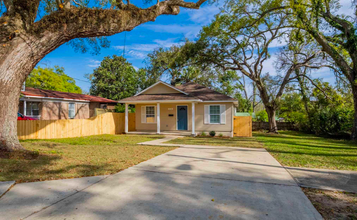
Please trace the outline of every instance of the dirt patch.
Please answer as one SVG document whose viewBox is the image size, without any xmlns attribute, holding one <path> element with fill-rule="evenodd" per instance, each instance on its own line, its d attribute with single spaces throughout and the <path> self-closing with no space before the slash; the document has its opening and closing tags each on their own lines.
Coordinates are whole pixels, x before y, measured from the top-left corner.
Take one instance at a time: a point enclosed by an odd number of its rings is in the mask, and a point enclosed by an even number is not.
<svg viewBox="0 0 357 220">
<path fill-rule="evenodd" d="M 306 195 L 310 200 L 314 206 L 326 220 L 333 219 L 346 219 L 357 220 L 357 194 L 353 193 L 349 193 L 332 191 L 313 189 L 303 188 L 303 190 Z"/>
<path fill-rule="evenodd" d="M 3 159 L 8 159 L 31 160 L 37 159 L 39 156 L 39 152 L 35 151 L 21 150 L 23 151 L 8 151 L 0 150 L 0 158 Z"/>
</svg>

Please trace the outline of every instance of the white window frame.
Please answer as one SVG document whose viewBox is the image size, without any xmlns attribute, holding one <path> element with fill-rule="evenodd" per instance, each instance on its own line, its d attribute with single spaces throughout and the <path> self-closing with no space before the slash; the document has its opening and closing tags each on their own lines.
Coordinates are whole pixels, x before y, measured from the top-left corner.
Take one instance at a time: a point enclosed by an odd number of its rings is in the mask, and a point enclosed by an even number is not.
<svg viewBox="0 0 357 220">
<path fill-rule="evenodd" d="M 26 105 L 27 105 L 26 108 L 26 116 L 30 116 L 30 117 L 32 116 L 37 117 L 35 116 L 40 116 L 40 108 L 39 106 L 40 102 L 27 102 Z M 33 112 L 33 110 L 37 110 L 38 111 L 38 115 L 34 115 Z M 38 104 L 37 105 L 37 109 L 34 109 L 33 106 L 34 103 Z M 28 109 L 31 114 L 29 114 L 27 113 Z"/>
<path fill-rule="evenodd" d="M 211 104 L 213 105 L 209 105 L 209 114 L 208 112 L 209 118 L 209 124 L 221 124 L 221 112 L 220 114 L 221 110 L 221 105 L 217 104 Z M 211 106 L 218 106 L 219 108 L 219 113 L 217 114 L 211 114 L 210 110 Z M 211 115 L 215 115 L 219 116 L 219 122 L 217 123 L 212 123 L 211 120 Z"/>
<path fill-rule="evenodd" d="M 141 115 L 144 115 L 145 119 L 145 122 L 141 122 L 147 124 L 155 124 L 158 122 L 156 121 L 157 113 L 156 106 L 154 105 L 146 105 L 148 106 L 143 106 L 145 110 L 144 114 Z M 147 107 L 153 107 L 154 109 L 154 122 L 147 122 Z"/>
<path fill-rule="evenodd" d="M 226 105 L 218 104 L 209 104 L 204 106 L 205 110 L 204 111 L 204 124 L 220 125 L 224 125 L 228 122 L 226 121 L 227 113 L 226 115 L 227 110 Z M 212 106 L 219 106 L 219 114 L 211 114 L 214 115 L 219 115 L 219 123 L 211 123 L 211 118 L 210 107 Z M 208 107 L 207 110 L 206 112 L 206 107 Z M 206 118 L 207 116 L 207 120 L 206 122 Z M 223 118 L 224 120 L 221 119 Z M 225 108 L 222 108 L 223 107 Z"/>
<path fill-rule="evenodd" d="M 73 119 L 75 118 L 76 114 L 76 104 L 72 102 L 71 101 L 68 105 L 68 118 Z M 70 111 L 71 111 L 70 107 L 73 103 L 74 108 L 73 111 L 73 117 L 70 117 Z"/>
</svg>

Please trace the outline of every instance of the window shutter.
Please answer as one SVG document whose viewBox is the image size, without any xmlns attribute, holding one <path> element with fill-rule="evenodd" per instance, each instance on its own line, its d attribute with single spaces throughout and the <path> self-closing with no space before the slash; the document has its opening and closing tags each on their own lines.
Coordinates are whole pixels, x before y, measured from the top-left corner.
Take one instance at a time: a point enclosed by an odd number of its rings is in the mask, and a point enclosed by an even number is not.
<svg viewBox="0 0 357 220">
<path fill-rule="evenodd" d="M 158 122 L 157 121 L 157 113 L 156 106 L 154 106 L 155 117 L 154 118 L 154 123 Z"/>
<path fill-rule="evenodd" d="M 209 120 L 210 122 L 209 117 L 209 105 L 205 105 L 204 108 L 204 124 L 209 124 Z"/>
<path fill-rule="evenodd" d="M 141 108 L 141 123 L 146 123 L 146 108 L 147 107 L 143 106 Z"/>
<path fill-rule="evenodd" d="M 221 124 L 226 124 L 226 105 L 220 105 L 220 110 Z"/>
</svg>

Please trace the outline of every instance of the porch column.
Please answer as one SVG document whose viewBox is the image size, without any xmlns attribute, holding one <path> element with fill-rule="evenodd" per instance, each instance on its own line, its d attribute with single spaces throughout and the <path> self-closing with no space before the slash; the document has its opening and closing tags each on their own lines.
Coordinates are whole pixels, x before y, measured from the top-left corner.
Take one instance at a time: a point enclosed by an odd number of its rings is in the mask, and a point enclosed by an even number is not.
<svg viewBox="0 0 357 220">
<path fill-rule="evenodd" d="M 195 102 L 192 102 L 192 123 L 191 121 L 192 127 L 192 136 L 195 136 Z"/>
<path fill-rule="evenodd" d="M 157 121 L 156 119 L 157 125 L 157 134 L 160 134 L 160 103 L 157 103 Z"/>
<path fill-rule="evenodd" d="M 27 107 L 26 104 L 26 100 L 24 100 L 24 114 L 22 115 L 26 116 Z"/>
<path fill-rule="evenodd" d="M 128 117 L 128 103 L 125 103 L 125 133 L 128 133 L 128 122 L 129 124 Z"/>
</svg>

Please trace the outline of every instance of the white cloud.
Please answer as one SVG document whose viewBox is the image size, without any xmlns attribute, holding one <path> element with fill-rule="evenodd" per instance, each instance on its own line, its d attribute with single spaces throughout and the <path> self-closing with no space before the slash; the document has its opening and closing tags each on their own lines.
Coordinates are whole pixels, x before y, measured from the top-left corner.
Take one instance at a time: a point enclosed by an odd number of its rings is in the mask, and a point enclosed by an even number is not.
<svg viewBox="0 0 357 220">
<path fill-rule="evenodd" d="M 352 2 L 351 0 L 339 0 L 339 2 L 341 6 L 341 8 L 339 8 L 338 13 L 341 14 L 352 16 L 353 16 L 355 8 L 353 7 Z"/>
<path fill-rule="evenodd" d="M 142 59 L 146 58 L 147 54 L 160 47 L 166 48 L 170 47 L 174 45 L 179 45 L 184 43 L 182 42 L 178 42 L 177 43 L 176 38 L 170 38 L 165 40 L 161 40 L 157 39 L 153 41 L 155 43 L 145 44 L 136 44 L 128 45 L 125 47 L 126 53 L 127 54 L 132 58 L 138 59 Z M 113 46 L 113 48 L 119 50 L 123 51 L 124 50 L 124 46 Z"/>
<path fill-rule="evenodd" d="M 89 60 L 90 65 L 89 63 L 88 66 L 88 67 L 95 68 L 99 67 L 101 62 L 101 61 L 90 59 L 92 60 Z"/>
<path fill-rule="evenodd" d="M 210 4 L 212 5 L 207 5 L 197 10 L 191 9 L 187 9 L 186 12 L 187 12 L 189 16 L 191 21 L 204 25 L 206 25 L 210 23 L 214 18 L 214 16 L 220 12 L 220 5 L 214 4 Z"/>
<path fill-rule="evenodd" d="M 137 51 L 133 50 L 129 50 L 128 53 L 131 57 L 137 58 L 140 59 L 144 59 L 146 57 L 146 53 L 144 53 Z"/>
<path fill-rule="evenodd" d="M 172 24 L 168 25 L 156 24 L 148 24 L 141 26 L 143 27 L 150 30 L 161 33 L 180 34 L 187 38 L 192 39 L 197 36 L 197 35 L 201 29 L 202 28 L 201 25 L 184 25 Z"/>
</svg>

